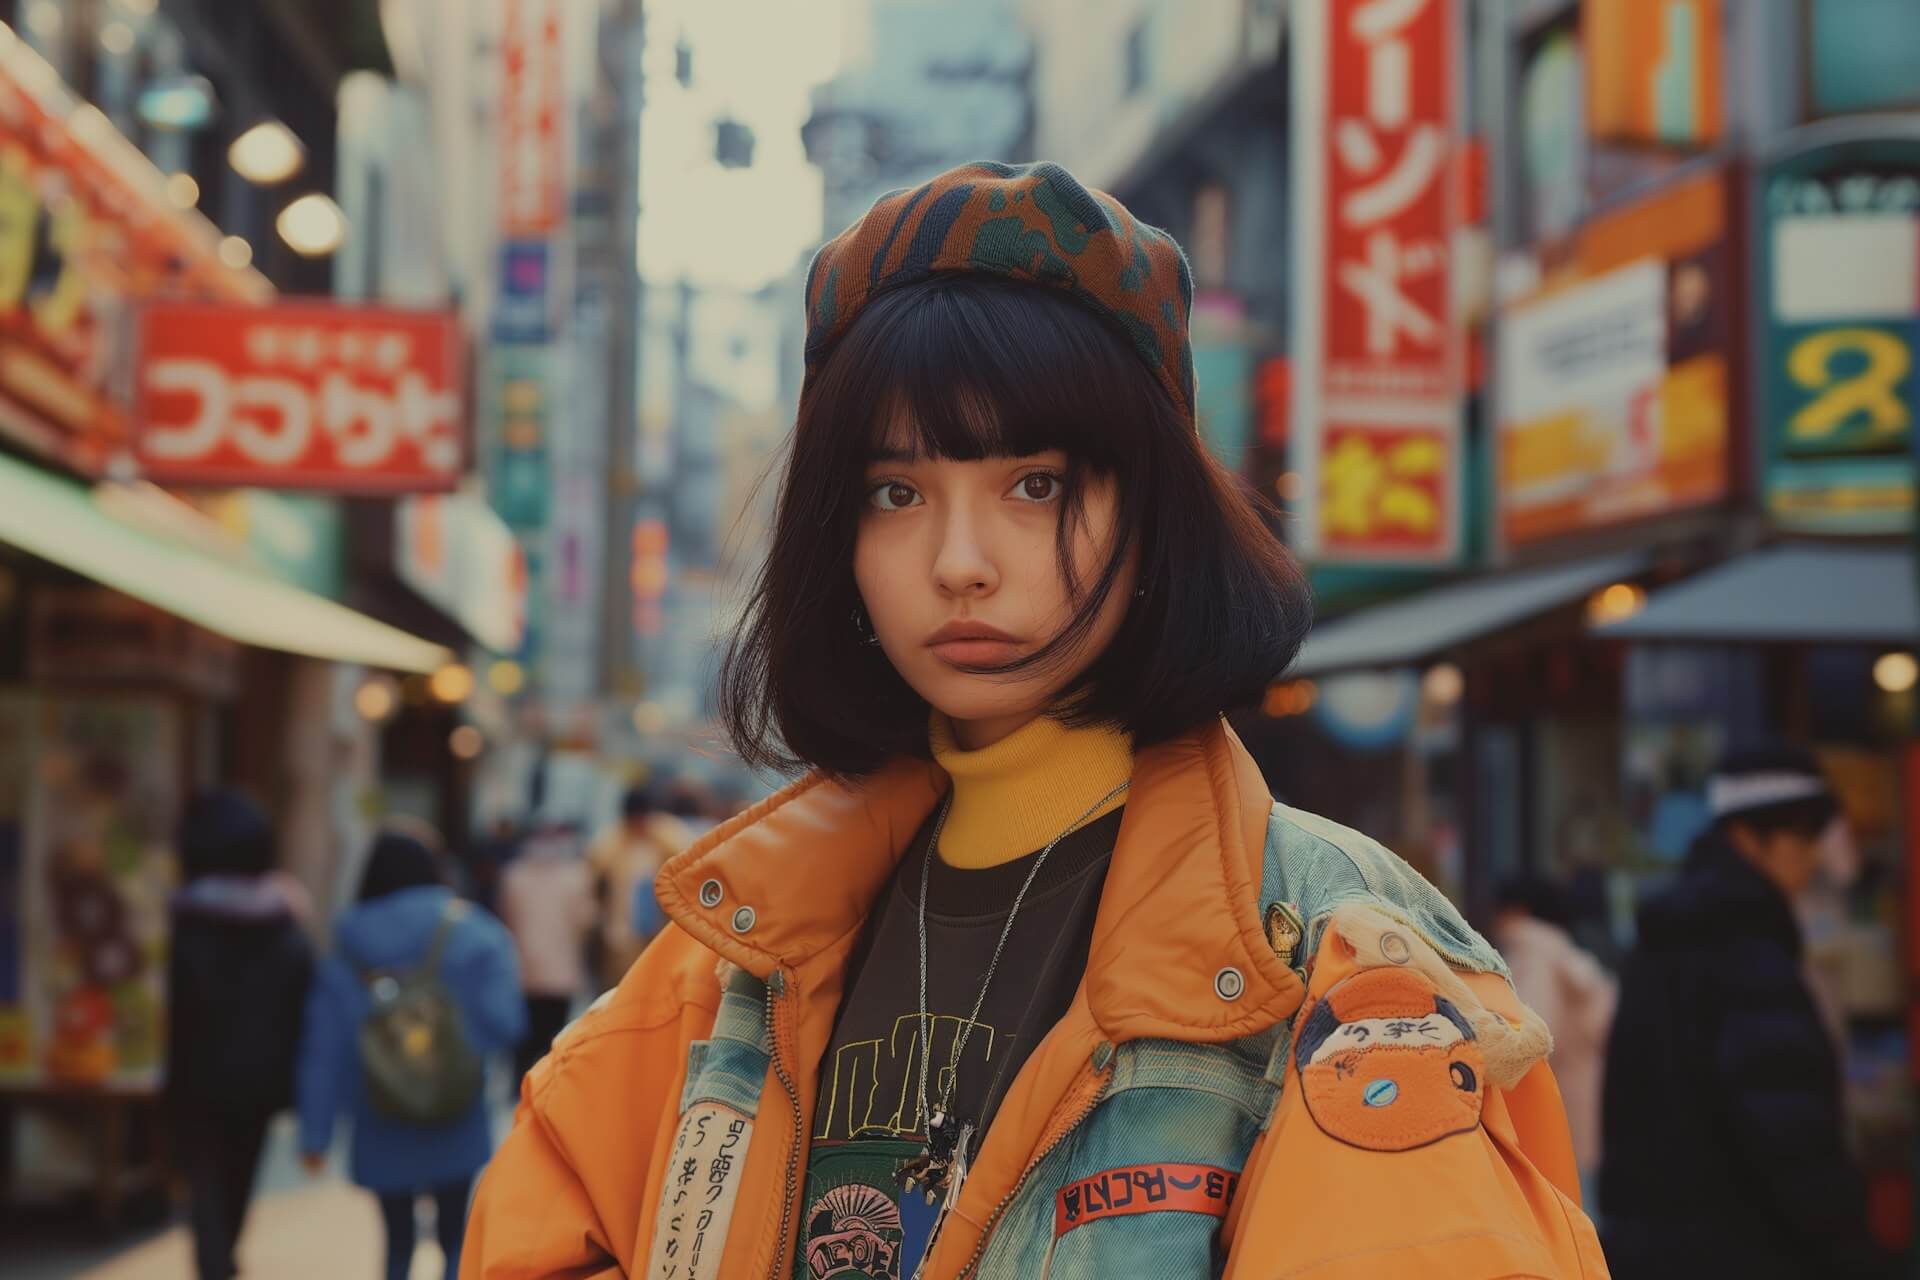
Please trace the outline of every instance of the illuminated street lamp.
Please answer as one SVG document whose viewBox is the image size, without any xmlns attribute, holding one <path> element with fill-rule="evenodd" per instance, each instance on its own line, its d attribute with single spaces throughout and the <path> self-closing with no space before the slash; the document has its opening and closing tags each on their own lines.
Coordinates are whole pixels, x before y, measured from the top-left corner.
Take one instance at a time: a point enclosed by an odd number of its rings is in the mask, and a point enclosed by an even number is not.
<svg viewBox="0 0 1920 1280">
<path fill-rule="evenodd" d="M 1910 691 L 1920 682 L 1920 664 L 1909 654 L 1902 652 L 1888 652 L 1878 658 L 1873 667 L 1874 679 L 1879 688 L 1888 693 L 1898 694 Z"/>
<path fill-rule="evenodd" d="M 310 193 L 297 198 L 282 210 L 276 221 L 276 229 L 281 237 L 296 253 L 309 258 L 324 257 L 336 251 L 344 241 L 347 225 L 343 211 L 329 196 L 318 193 Z"/>
<path fill-rule="evenodd" d="M 473 672 L 463 664 L 455 662 L 441 667 L 429 678 L 429 689 L 434 699 L 444 704 L 453 705 L 463 702 L 472 695 L 475 685 Z"/>
<path fill-rule="evenodd" d="M 228 150 L 229 163 L 240 176 L 256 184 L 269 185 L 284 181 L 299 172 L 305 161 L 305 149 L 298 138 L 281 122 L 269 119 L 256 124 L 235 138 Z"/>
<path fill-rule="evenodd" d="M 169 200 L 177 207 L 183 209 L 193 208 L 199 202 L 201 191 L 198 181 L 190 174 L 185 172 L 176 172 L 167 178 L 166 189 Z"/>
<path fill-rule="evenodd" d="M 238 235 L 228 235 L 221 240 L 218 250 L 218 255 L 224 264 L 236 270 L 243 270 L 252 263 L 253 251 L 248 241 Z"/>
<path fill-rule="evenodd" d="M 356 712 L 365 720 L 374 723 L 379 723 L 389 718 L 398 707 L 398 694 L 391 679 L 381 676 L 373 676 L 364 681 L 355 692 L 353 700 Z"/>
</svg>

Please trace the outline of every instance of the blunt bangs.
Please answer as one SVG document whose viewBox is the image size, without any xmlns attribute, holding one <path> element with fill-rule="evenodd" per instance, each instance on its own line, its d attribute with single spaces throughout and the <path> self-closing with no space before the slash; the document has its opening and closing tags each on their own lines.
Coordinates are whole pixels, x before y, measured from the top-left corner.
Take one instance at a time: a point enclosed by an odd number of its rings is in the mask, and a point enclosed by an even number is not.
<svg viewBox="0 0 1920 1280">
<path fill-rule="evenodd" d="M 1059 664 L 1089 630 L 1134 556 L 1141 590 L 1107 649 L 1064 688 L 1052 713 L 1070 723 L 1113 723 L 1131 732 L 1138 748 L 1177 736 L 1228 710 L 1254 702 L 1292 658 L 1312 618 L 1304 576 L 1264 522 L 1245 488 L 1208 454 L 1191 425 L 1117 327 L 1069 296 L 1028 284 L 960 273 L 901 287 L 871 300 L 806 383 L 781 485 L 768 556 L 721 668 L 721 712 L 735 748 L 749 764 L 785 772 L 808 766 L 842 778 L 865 775 L 899 755 L 927 756 L 927 706 L 855 624 L 861 606 L 852 568 L 869 464 L 889 454 L 967 461 L 1061 451 L 1069 459 L 1055 555 L 1076 614 L 1040 651 L 986 674 L 1018 674 Z M 1076 581 L 1071 552 L 1089 473 L 1114 480 L 1114 525 L 1111 551 L 1090 581 Z"/>
<path fill-rule="evenodd" d="M 883 451 L 959 461 L 1026 456 L 1057 449 L 1105 474 L 1115 470 L 1126 445 L 1123 423 L 1140 418 L 1139 392 L 1153 383 L 1107 322 L 1073 300 L 1030 286 L 980 276 L 947 276 L 883 294 L 872 301 L 823 367 L 813 398 L 831 402 L 835 411 L 808 418 L 807 427 L 835 437 L 835 451 L 858 456 L 853 485 L 872 456 Z"/>
</svg>

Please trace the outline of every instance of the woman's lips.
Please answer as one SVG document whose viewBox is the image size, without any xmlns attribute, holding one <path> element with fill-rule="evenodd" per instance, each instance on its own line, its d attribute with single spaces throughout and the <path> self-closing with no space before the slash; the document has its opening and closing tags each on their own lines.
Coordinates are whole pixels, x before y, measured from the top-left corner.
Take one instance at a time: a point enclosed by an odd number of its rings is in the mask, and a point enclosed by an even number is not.
<svg viewBox="0 0 1920 1280">
<path fill-rule="evenodd" d="M 945 624 L 929 636 L 927 647 L 940 659 L 954 666 L 985 667 L 1004 665 L 1019 657 L 1020 645 L 1015 638 L 984 623 L 955 621 Z"/>
<path fill-rule="evenodd" d="M 1021 646 L 1009 640 L 979 638 L 946 640 L 929 646 L 935 656 L 951 665 L 971 667 L 988 667 L 1005 665 L 1019 656 Z"/>
</svg>

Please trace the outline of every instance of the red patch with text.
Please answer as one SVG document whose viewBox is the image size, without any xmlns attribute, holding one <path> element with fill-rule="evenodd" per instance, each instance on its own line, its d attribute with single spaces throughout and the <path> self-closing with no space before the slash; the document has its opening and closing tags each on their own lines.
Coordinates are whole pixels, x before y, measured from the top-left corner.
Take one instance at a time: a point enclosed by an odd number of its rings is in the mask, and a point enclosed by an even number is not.
<svg viewBox="0 0 1920 1280">
<path fill-rule="evenodd" d="M 1069 1183 L 1056 1194 L 1055 1238 L 1075 1228 L 1100 1219 L 1163 1211 L 1185 1211 L 1225 1217 L 1239 1182 L 1239 1174 L 1216 1166 L 1180 1163 L 1154 1163 L 1117 1168 Z"/>
</svg>

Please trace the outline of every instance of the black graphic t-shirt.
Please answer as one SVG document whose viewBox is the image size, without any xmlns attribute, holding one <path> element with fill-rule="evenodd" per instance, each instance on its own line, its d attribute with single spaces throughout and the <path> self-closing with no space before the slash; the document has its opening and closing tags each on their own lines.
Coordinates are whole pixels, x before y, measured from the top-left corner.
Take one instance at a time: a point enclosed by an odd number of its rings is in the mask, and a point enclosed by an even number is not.
<svg viewBox="0 0 1920 1280">
<path fill-rule="evenodd" d="M 923 1148 L 926 1121 L 919 1094 L 922 1041 L 919 988 L 918 897 L 932 818 L 917 835 L 874 910 L 850 968 L 848 986 L 831 1043 L 822 1061 L 795 1274 L 796 1280 L 910 1277 L 924 1250 L 935 1213 L 920 1196 L 903 1194 L 894 1171 Z M 950 1112 L 983 1135 L 1020 1066 L 1068 1007 L 1083 975 L 1108 862 L 1123 815 L 1117 810 L 1059 841 L 1028 891 L 955 1074 Z M 982 870 L 961 870 L 934 858 L 928 885 L 928 999 L 932 1042 L 926 1098 L 937 1109 L 947 1084 L 954 1047 L 976 998 L 1009 912 L 1038 852 Z"/>
</svg>

